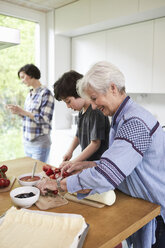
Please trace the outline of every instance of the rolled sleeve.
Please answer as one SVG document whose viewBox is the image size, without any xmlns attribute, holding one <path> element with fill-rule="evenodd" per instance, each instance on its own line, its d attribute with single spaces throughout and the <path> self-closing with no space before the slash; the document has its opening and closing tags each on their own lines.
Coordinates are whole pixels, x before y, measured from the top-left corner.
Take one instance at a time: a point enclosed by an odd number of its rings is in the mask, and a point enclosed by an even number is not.
<svg viewBox="0 0 165 248">
<path fill-rule="evenodd" d="M 82 190 L 82 188 L 80 184 L 79 183 L 78 176 L 77 175 L 73 175 L 73 176 L 68 177 L 66 183 L 67 181 L 67 189 L 69 193 L 73 193 L 76 192 L 80 190 Z"/>
</svg>

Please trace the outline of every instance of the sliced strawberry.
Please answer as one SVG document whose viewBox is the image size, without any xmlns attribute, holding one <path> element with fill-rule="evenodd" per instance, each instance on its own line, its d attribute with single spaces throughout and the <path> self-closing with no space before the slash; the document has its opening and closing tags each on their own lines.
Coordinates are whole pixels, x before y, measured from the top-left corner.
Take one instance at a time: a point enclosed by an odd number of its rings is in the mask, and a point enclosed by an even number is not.
<svg viewBox="0 0 165 248">
<path fill-rule="evenodd" d="M 56 179 L 55 174 L 53 174 L 49 176 L 51 179 Z"/>
<path fill-rule="evenodd" d="M 51 169 L 51 166 L 47 164 L 46 164 L 44 165 L 43 166 L 43 171 L 45 171 L 46 172 L 50 167 Z"/>
<path fill-rule="evenodd" d="M 53 192 L 56 196 L 58 194 L 58 190 L 54 190 Z"/>
<path fill-rule="evenodd" d="M 60 173 L 61 171 L 61 169 L 59 168 L 55 168 L 54 171 L 55 175 L 56 173 Z"/>
<path fill-rule="evenodd" d="M 56 173 L 55 175 L 55 179 L 59 178 L 61 175 L 61 173 Z"/>
<path fill-rule="evenodd" d="M 71 174 L 66 171 L 64 171 L 62 175 L 63 178 L 70 176 Z"/>
</svg>

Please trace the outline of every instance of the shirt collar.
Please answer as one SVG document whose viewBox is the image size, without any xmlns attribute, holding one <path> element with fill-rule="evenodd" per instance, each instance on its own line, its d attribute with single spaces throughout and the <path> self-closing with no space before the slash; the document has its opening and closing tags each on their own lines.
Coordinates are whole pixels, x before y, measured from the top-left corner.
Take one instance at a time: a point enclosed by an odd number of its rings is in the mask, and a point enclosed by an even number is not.
<svg viewBox="0 0 165 248">
<path fill-rule="evenodd" d="M 41 86 L 35 89 L 31 88 L 33 89 L 30 89 L 30 95 L 33 96 L 31 95 L 35 94 L 40 91 L 43 87 L 44 86 Z"/>
<path fill-rule="evenodd" d="M 130 98 L 128 95 L 121 104 L 112 118 L 112 125 L 113 127 L 116 123 L 118 118 L 121 114 L 125 108 L 125 107 L 127 104 L 127 103 L 130 99 Z"/>
<path fill-rule="evenodd" d="M 83 115 L 92 109 L 92 105 L 90 104 L 84 113 L 82 109 L 79 113 L 79 116 L 82 116 Z"/>
</svg>

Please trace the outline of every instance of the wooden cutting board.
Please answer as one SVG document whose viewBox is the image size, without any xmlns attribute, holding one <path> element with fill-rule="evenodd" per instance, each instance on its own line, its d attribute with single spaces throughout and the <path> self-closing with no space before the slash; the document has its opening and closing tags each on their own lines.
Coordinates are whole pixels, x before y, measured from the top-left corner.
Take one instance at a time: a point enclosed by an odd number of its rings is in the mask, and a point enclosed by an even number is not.
<svg viewBox="0 0 165 248">
<path fill-rule="evenodd" d="M 68 193 L 66 193 L 65 196 L 66 199 L 72 201 L 82 204 L 88 205 L 91 206 L 98 208 L 102 208 L 106 205 L 101 203 L 100 203 L 85 199 L 80 199 L 82 200 L 77 199 L 77 197 Z"/>
<path fill-rule="evenodd" d="M 9 186 L 4 188 L 0 188 L 0 193 L 3 192 L 5 192 L 10 191 L 10 190 L 12 187 L 14 183 L 16 178 L 14 177 L 16 176 L 9 176 L 8 178 L 10 181 L 10 185 Z"/>
</svg>

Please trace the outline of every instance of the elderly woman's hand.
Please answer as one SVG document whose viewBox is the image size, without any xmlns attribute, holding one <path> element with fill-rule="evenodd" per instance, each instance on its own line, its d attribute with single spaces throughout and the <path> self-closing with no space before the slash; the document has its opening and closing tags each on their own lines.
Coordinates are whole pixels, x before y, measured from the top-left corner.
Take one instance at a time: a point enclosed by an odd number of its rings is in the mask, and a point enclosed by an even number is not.
<svg viewBox="0 0 165 248">
<path fill-rule="evenodd" d="M 37 183 L 36 187 L 40 189 L 41 195 L 45 195 L 46 194 L 48 190 L 53 191 L 57 190 L 57 185 L 56 180 L 55 180 L 48 178 L 44 178 L 38 183 Z"/>
<path fill-rule="evenodd" d="M 80 172 L 84 169 L 90 168 L 98 165 L 95 162 L 91 161 L 85 161 L 77 162 L 67 161 L 69 162 L 64 162 L 60 164 L 61 174 L 65 173 L 63 172 L 66 171 L 70 174 L 76 174 Z"/>
<path fill-rule="evenodd" d="M 61 175 L 65 174 L 64 173 L 64 172 L 68 172 L 70 174 L 76 174 L 80 172 L 81 172 L 82 168 L 81 170 L 81 166 L 78 167 L 80 168 L 76 167 L 75 163 L 74 163 L 70 161 L 65 161 L 61 163 L 59 167 L 61 170 Z"/>
</svg>

